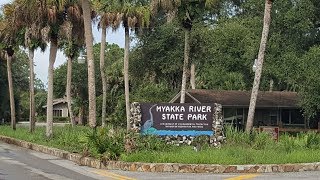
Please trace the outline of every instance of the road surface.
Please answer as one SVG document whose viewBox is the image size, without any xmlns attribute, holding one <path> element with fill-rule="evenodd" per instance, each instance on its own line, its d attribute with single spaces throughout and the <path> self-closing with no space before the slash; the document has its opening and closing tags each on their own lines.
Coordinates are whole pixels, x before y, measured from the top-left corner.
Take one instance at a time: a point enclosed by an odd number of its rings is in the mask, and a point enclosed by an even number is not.
<svg viewBox="0 0 320 180">
<path fill-rule="evenodd" d="M 113 171 L 101 170 L 78 165 L 72 162 L 49 155 L 7 144 L 0 142 L 0 180 L 74 180 L 110 180 L 133 180 L 137 179 L 146 180 L 165 180 L 169 179 L 174 180 L 208 180 L 206 179 L 215 180 L 234 180 L 249 179 L 262 180 L 277 179 L 281 180 L 285 179 L 290 180 L 295 179 L 299 180 L 303 179 L 320 180 L 320 172 L 310 172 L 288 173 L 278 173 L 256 174 L 198 174 L 176 173 L 151 173 L 139 172 Z"/>
</svg>

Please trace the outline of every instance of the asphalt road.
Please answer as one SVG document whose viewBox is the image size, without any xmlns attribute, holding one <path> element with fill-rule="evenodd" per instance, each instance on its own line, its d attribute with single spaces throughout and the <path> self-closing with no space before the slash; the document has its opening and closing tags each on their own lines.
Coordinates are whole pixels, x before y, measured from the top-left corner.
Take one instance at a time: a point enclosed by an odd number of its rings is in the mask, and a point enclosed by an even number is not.
<svg viewBox="0 0 320 180">
<path fill-rule="evenodd" d="M 72 179 L 77 180 L 92 180 L 96 179 L 101 180 L 132 180 L 136 179 L 147 180 L 165 180 L 169 179 L 174 180 L 205 180 L 209 179 L 218 180 L 236 180 L 253 179 L 257 180 L 268 179 L 290 180 L 295 179 L 300 180 L 305 179 L 316 180 L 320 180 L 320 172 L 310 172 L 288 173 L 278 173 L 256 174 L 198 174 L 176 173 L 145 173 L 139 172 L 113 171 L 101 170 L 78 165 L 72 162 L 49 155 L 6 144 L 0 142 L 0 180 L 68 180 Z"/>
</svg>

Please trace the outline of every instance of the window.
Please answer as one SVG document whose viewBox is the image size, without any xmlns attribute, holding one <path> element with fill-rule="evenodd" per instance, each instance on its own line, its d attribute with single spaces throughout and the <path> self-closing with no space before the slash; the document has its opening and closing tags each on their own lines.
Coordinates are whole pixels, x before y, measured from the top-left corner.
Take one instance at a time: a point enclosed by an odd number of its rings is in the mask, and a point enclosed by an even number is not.
<svg viewBox="0 0 320 180">
<path fill-rule="evenodd" d="M 285 124 L 290 124 L 290 110 L 282 110 L 281 115 L 282 122 Z"/>
<path fill-rule="evenodd" d="M 278 111 L 276 110 L 271 110 L 270 113 L 270 124 L 273 125 L 277 125 L 277 124 L 278 114 L 277 116 Z"/>
<path fill-rule="evenodd" d="M 53 110 L 53 116 L 56 117 L 62 117 L 62 110 Z"/>
<path fill-rule="evenodd" d="M 224 119 L 225 123 L 233 123 L 234 119 L 236 119 L 236 109 L 230 108 L 225 108 L 223 109 Z"/>
<path fill-rule="evenodd" d="M 239 128 L 243 128 L 243 108 L 236 108 L 238 109 L 232 108 L 225 108 L 223 109 L 224 119 L 224 123 L 227 124 L 231 124 L 235 127 Z"/>
<path fill-rule="evenodd" d="M 292 110 L 291 113 L 291 124 L 304 124 L 304 119 L 301 112 L 298 110 Z"/>
<path fill-rule="evenodd" d="M 293 110 L 282 110 L 281 116 L 282 120 L 283 123 L 286 124 L 296 124 L 296 125 L 300 124 L 304 124 L 304 119 L 301 112 L 297 109 Z"/>
</svg>

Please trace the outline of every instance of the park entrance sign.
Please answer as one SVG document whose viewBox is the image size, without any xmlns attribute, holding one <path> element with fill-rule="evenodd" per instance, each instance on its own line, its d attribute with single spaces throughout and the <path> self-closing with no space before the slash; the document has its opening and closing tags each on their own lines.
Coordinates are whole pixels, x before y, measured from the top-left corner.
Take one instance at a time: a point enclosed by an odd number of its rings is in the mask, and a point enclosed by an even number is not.
<svg viewBox="0 0 320 180">
<path fill-rule="evenodd" d="M 178 135 L 185 136 L 213 135 L 213 130 L 212 126 L 213 122 L 214 106 L 213 104 L 190 104 L 160 103 L 156 104 L 146 103 L 141 103 L 141 132 L 142 134 L 167 135 L 175 136 Z"/>
</svg>

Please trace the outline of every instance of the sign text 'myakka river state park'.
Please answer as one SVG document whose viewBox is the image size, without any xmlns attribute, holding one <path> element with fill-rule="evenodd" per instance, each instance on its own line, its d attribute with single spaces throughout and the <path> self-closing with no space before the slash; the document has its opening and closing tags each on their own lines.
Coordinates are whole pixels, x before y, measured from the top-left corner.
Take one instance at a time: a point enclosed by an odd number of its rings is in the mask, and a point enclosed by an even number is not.
<svg viewBox="0 0 320 180">
<path fill-rule="evenodd" d="M 141 132 L 144 134 L 169 135 L 212 135 L 213 133 L 212 129 L 213 115 L 213 104 L 179 104 L 165 103 L 153 104 L 149 103 L 141 104 L 142 118 L 142 125 Z"/>
</svg>

